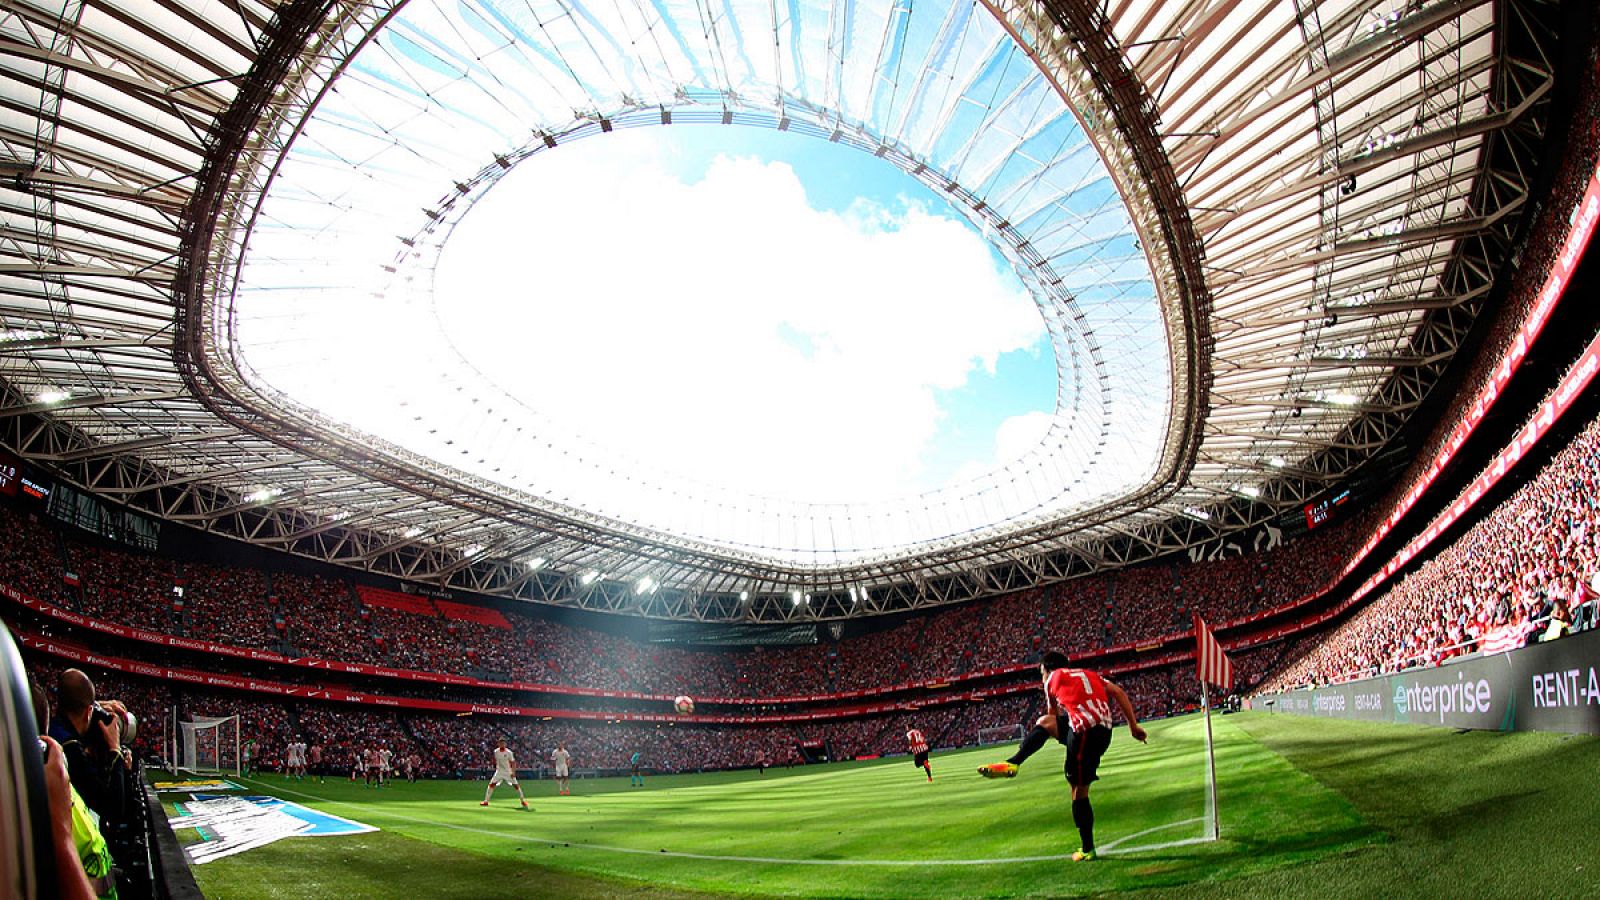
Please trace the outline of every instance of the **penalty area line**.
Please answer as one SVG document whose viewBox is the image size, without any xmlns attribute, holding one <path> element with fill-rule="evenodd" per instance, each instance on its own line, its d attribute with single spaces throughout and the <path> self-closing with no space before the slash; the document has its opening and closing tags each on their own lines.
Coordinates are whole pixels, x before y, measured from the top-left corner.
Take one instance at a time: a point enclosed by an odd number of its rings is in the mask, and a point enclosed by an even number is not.
<svg viewBox="0 0 1600 900">
<path fill-rule="evenodd" d="M 981 859 L 934 859 L 912 860 L 856 859 L 803 859 L 699 853 L 686 851 L 652 850 L 547 838 L 529 834 L 520 834 L 432 820 L 365 807 L 263 782 L 256 782 L 264 787 L 326 803 L 361 811 L 366 819 L 373 819 L 372 813 L 400 821 L 513 840 L 549 845 L 654 857 L 682 858 L 702 861 L 817 866 L 871 866 L 894 867 L 933 866 L 981 866 L 1070 860 L 1072 853 L 1062 854 Z M 1200 823 L 1201 817 L 1157 826 L 1125 836 L 1105 845 L 1103 851 L 1108 852 L 1126 842 L 1158 831 Z M 1182 840 L 1122 849 L 1121 854 L 1149 851 L 1208 842 L 1207 838 L 1192 838 Z"/>
</svg>

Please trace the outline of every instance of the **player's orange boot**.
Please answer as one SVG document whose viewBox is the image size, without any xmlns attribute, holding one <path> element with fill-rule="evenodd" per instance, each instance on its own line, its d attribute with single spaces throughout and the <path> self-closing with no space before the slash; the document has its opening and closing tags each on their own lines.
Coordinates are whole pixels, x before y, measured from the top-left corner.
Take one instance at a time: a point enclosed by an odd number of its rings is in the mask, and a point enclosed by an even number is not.
<svg viewBox="0 0 1600 900">
<path fill-rule="evenodd" d="M 1016 776 L 1019 767 L 1015 764 L 1005 761 L 979 766 L 977 772 L 985 778 L 1011 778 Z"/>
<path fill-rule="evenodd" d="M 485 807 L 489 806 L 489 801 L 485 800 L 486 801 L 480 801 L 480 806 L 484 806 Z"/>
<path fill-rule="evenodd" d="M 532 809 L 525 800 L 521 804 L 521 808 L 524 810 Z"/>
</svg>

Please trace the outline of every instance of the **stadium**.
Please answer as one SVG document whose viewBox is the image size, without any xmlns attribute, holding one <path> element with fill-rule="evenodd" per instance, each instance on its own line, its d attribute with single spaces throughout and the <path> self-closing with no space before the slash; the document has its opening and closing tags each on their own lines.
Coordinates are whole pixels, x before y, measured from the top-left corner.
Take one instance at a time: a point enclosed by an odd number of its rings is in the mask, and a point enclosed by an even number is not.
<svg viewBox="0 0 1600 900">
<path fill-rule="evenodd" d="M 1065 0 L 573 3 L 512 0 L 0 0 L 0 717 L 0 886 L 14 897 L 317 897 L 1600 896 L 1600 849 L 1585 786 L 1600 750 L 1600 308 L 1590 239 L 1600 219 L 1600 18 L 1590 0 Z"/>
</svg>

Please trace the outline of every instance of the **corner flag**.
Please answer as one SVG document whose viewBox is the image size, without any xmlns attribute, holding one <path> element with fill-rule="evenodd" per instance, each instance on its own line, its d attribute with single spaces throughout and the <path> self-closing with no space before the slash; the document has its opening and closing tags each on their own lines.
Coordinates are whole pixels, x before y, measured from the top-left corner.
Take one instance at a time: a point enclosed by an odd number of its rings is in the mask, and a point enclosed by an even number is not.
<svg viewBox="0 0 1600 900">
<path fill-rule="evenodd" d="M 1207 764 L 1206 825 L 1206 839 L 1215 840 L 1220 836 L 1220 819 L 1217 806 L 1216 772 L 1210 714 L 1211 706 L 1207 689 L 1208 684 L 1215 684 L 1224 691 L 1232 690 L 1233 678 L 1231 663 L 1214 634 L 1196 613 L 1194 623 L 1197 643 L 1196 648 L 1197 673 L 1201 684 L 1201 700 L 1205 715 L 1206 759 Z"/>
<path fill-rule="evenodd" d="M 1205 624 L 1197 613 L 1194 620 L 1197 643 L 1196 656 L 1198 667 L 1198 677 L 1204 683 L 1213 684 L 1225 691 L 1231 690 L 1233 683 L 1233 676 L 1231 663 L 1213 633 Z"/>
</svg>

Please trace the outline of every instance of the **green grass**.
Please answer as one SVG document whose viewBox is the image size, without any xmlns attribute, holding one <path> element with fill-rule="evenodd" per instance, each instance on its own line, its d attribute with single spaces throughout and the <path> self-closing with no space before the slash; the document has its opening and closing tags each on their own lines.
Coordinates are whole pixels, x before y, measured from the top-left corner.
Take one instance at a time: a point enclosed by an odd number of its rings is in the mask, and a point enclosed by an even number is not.
<svg viewBox="0 0 1600 900">
<path fill-rule="evenodd" d="M 1560 895 L 1600 895 L 1593 859 L 1600 857 L 1591 798 L 1600 740 L 1545 735 L 1462 734 L 1418 727 L 1375 726 L 1245 714 L 1216 719 L 1223 841 L 1137 849 L 1200 836 L 1203 799 L 1201 728 L 1194 718 L 1155 724 L 1150 745 L 1139 746 L 1119 730 L 1094 791 L 1098 841 L 1110 854 L 1093 864 L 1019 858 L 1069 854 L 1077 845 L 1059 747 L 1051 744 L 1010 781 L 984 781 L 972 769 L 1002 755 L 990 750 L 935 754 L 933 785 L 905 760 L 651 779 L 645 789 L 630 789 L 625 779 L 574 782 L 575 797 L 553 797 L 553 783 L 524 782 L 535 811 L 521 812 L 503 788 L 490 809 L 480 808 L 483 783 L 431 782 L 372 791 L 344 781 L 290 782 L 274 777 L 252 780 L 250 787 L 380 827 L 378 833 L 338 838 L 293 838 L 194 869 L 208 897 L 681 897 L 703 892 L 762 896 L 873 897 L 1077 896 L 1129 891 L 1203 896 L 1518 896 L 1561 883 Z M 958 859 L 1011 861 L 953 865 Z M 686 854 L 759 859 L 716 860 Z"/>
</svg>

